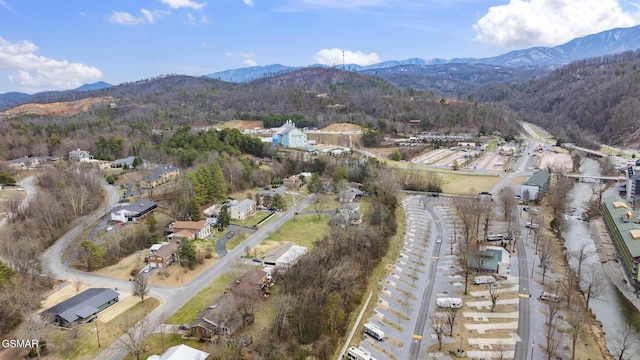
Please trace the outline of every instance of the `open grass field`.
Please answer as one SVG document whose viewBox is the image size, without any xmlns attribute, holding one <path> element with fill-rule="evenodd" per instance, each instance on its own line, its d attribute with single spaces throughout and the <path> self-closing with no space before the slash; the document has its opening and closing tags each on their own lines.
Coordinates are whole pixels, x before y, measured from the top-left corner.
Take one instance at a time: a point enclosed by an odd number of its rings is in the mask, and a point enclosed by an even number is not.
<svg viewBox="0 0 640 360">
<path fill-rule="evenodd" d="M 248 268 L 239 267 L 235 267 L 224 273 L 217 278 L 205 288 L 197 294 L 185 294 L 188 295 L 193 295 L 189 301 L 180 309 L 164 322 L 170 324 L 179 324 L 190 323 L 194 320 L 195 316 L 212 303 L 214 299 L 223 294 L 231 282 L 242 274 Z"/>
<path fill-rule="evenodd" d="M 290 242 L 300 246 L 307 247 L 308 251 L 312 250 L 314 241 L 318 240 L 321 236 L 329 231 L 328 217 L 319 217 L 315 214 L 299 214 L 294 217 L 296 218 L 289 221 L 276 231 L 270 234 L 257 248 L 258 256 L 262 256 L 270 248 L 276 247 L 281 243 Z M 266 248 L 267 250 L 262 250 Z"/>
</svg>

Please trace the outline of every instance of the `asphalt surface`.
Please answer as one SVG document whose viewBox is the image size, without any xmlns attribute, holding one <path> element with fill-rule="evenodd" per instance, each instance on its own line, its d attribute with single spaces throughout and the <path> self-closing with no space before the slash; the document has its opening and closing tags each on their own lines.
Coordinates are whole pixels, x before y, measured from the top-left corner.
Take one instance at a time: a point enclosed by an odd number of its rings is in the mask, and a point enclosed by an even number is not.
<svg viewBox="0 0 640 360">
<path fill-rule="evenodd" d="M 279 214 L 280 215 L 249 237 L 241 244 L 235 248 L 190 283 L 184 286 L 175 288 L 161 288 L 157 286 L 151 287 L 151 294 L 158 294 L 165 301 L 144 318 L 138 324 L 145 322 L 148 329 L 157 329 L 167 317 L 181 308 L 190 298 L 198 293 L 236 262 L 241 261 L 243 255 L 246 247 L 253 248 L 293 217 L 294 213 L 299 209 L 306 207 L 314 197 L 311 195 L 299 202 L 296 207 Z M 127 355 L 127 351 L 121 348 L 120 341 L 126 341 L 124 334 L 120 339 L 116 341 L 104 350 L 96 359 L 105 360 L 111 360 L 122 359 Z"/>
</svg>

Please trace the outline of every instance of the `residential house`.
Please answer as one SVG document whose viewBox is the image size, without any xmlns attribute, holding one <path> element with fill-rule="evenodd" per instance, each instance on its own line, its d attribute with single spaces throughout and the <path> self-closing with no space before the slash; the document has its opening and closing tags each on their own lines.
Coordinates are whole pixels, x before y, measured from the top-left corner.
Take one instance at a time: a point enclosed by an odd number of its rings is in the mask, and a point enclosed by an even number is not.
<svg viewBox="0 0 640 360">
<path fill-rule="evenodd" d="M 259 201 L 261 205 L 267 204 L 271 204 L 271 201 L 276 194 L 283 196 L 285 195 L 287 189 L 285 186 L 281 186 L 273 190 L 272 188 L 260 190 L 258 192 L 259 197 Z"/>
<path fill-rule="evenodd" d="M 157 207 L 156 203 L 150 200 L 140 200 L 132 204 L 128 204 L 120 205 L 114 208 L 111 213 L 111 220 L 123 223 L 130 221 L 137 221 L 139 220 L 148 214 L 153 212 Z"/>
<path fill-rule="evenodd" d="M 298 259 L 305 255 L 307 251 L 306 247 L 294 245 L 293 243 L 286 243 L 274 249 L 272 249 L 266 252 L 262 260 L 264 265 L 269 265 L 274 266 L 281 269 L 287 269 L 298 261 Z"/>
<path fill-rule="evenodd" d="M 134 165 L 136 157 L 134 156 L 130 156 L 125 158 L 115 160 L 115 161 L 111 162 L 110 167 L 113 168 L 119 168 L 132 169 L 135 167 Z"/>
<path fill-rule="evenodd" d="M 346 189 L 339 192 L 338 197 L 339 202 L 344 203 L 359 201 L 360 199 L 364 194 L 364 192 L 356 188 L 350 187 Z"/>
<path fill-rule="evenodd" d="M 288 148 L 306 148 L 307 144 L 307 135 L 303 132 L 296 128 L 294 123 L 291 120 L 287 120 L 284 125 L 278 128 L 271 128 L 272 136 L 272 142 L 274 147 L 278 146 Z"/>
<path fill-rule="evenodd" d="M 545 196 L 548 191 L 550 186 L 551 174 L 546 171 L 540 171 L 532 174 L 521 186 L 520 191 L 520 195 L 523 199 L 527 198 L 534 201 L 540 200 Z M 528 197 L 523 194 L 528 191 Z"/>
<path fill-rule="evenodd" d="M 270 283 L 270 277 L 264 270 L 256 269 L 246 273 L 231 284 L 230 288 L 222 295 L 215 300 L 214 303 L 197 315 L 194 321 L 190 326 L 191 335 L 203 339 L 210 339 L 215 335 L 227 335 L 232 334 L 242 327 L 251 323 L 252 319 L 244 317 L 240 309 L 243 302 L 250 301 L 254 299 L 264 298 Z"/>
<path fill-rule="evenodd" d="M 27 156 L 7 161 L 7 163 L 10 167 L 18 169 L 26 169 L 32 167 L 36 167 L 40 166 L 44 163 L 49 162 L 56 160 L 56 158 L 49 156 L 41 156 L 31 157 Z"/>
<path fill-rule="evenodd" d="M 154 168 L 150 173 L 146 174 L 142 177 L 142 182 L 141 186 L 145 188 L 153 188 L 166 183 L 177 178 L 179 176 L 180 172 L 178 168 L 172 165 L 168 164 L 161 164 Z"/>
<path fill-rule="evenodd" d="M 605 225 L 616 249 L 620 261 L 637 292 L 640 282 L 640 273 L 639 269 L 640 259 L 640 219 L 638 214 L 632 210 L 630 205 L 618 196 L 610 196 L 604 198 L 602 202 L 602 212 Z"/>
<path fill-rule="evenodd" d="M 205 352 L 183 344 L 179 344 L 181 345 L 173 346 L 166 350 L 163 354 L 159 355 L 153 355 L 147 358 L 147 360 L 206 360 L 210 353 Z"/>
<path fill-rule="evenodd" d="M 360 206 L 358 203 L 345 203 L 341 208 L 336 209 L 336 213 L 330 220 L 329 224 L 332 226 L 338 226 L 344 228 L 348 225 L 358 225 L 363 222 L 363 218 L 361 213 L 359 212 Z"/>
<path fill-rule="evenodd" d="M 68 159 L 70 160 L 82 162 L 88 162 L 92 160 L 93 160 L 93 156 L 90 155 L 88 151 L 79 149 L 78 147 L 78 149 L 70 151 L 68 154 Z"/>
<path fill-rule="evenodd" d="M 229 206 L 229 214 L 231 219 L 238 220 L 244 220 L 251 215 L 256 211 L 256 202 L 250 199 L 246 199 L 238 202 L 232 202 L 231 206 Z"/>
<path fill-rule="evenodd" d="M 193 221 L 176 221 L 170 225 L 170 229 L 174 235 L 178 235 L 178 237 L 183 237 L 189 239 L 204 239 L 211 235 L 211 227 L 209 223 L 205 220 L 195 222 Z"/>
<path fill-rule="evenodd" d="M 147 257 L 148 263 L 151 267 L 156 268 L 165 268 L 175 261 L 179 246 L 179 243 L 175 242 L 171 242 L 162 246 L 157 250 L 152 253 Z"/>
<path fill-rule="evenodd" d="M 154 244 L 149 248 L 150 254 L 152 254 L 158 250 L 163 246 L 167 244 L 169 244 L 169 242 L 163 242 Z"/>
<path fill-rule="evenodd" d="M 119 293 L 109 288 L 90 288 L 48 309 L 41 313 L 41 316 L 45 318 L 51 318 L 56 325 L 69 328 L 79 324 L 93 320 L 99 312 L 109 307 L 119 301 Z"/>
</svg>

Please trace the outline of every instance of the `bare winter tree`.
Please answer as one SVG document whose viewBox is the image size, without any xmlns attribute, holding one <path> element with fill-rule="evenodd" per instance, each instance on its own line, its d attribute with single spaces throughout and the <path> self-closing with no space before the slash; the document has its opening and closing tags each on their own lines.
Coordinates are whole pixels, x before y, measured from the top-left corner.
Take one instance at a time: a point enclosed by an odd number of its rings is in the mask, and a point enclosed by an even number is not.
<svg viewBox="0 0 640 360">
<path fill-rule="evenodd" d="M 588 310 L 591 299 L 599 299 L 605 294 L 606 288 L 606 284 L 602 273 L 602 269 L 598 265 L 600 264 L 593 264 L 588 267 L 582 279 L 580 279 L 581 288 L 584 294 L 585 298 L 585 309 Z"/>
<path fill-rule="evenodd" d="M 617 360 L 630 360 L 636 358 L 638 351 L 637 345 L 634 345 L 633 339 L 637 338 L 638 334 L 631 326 L 627 324 L 620 335 L 616 340 L 613 345 L 614 349 L 613 354 Z"/>
<path fill-rule="evenodd" d="M 583 243 L 578 249 L 569 253 L 569 258 L 575 260 L 577 268 L 576 273 L 577 278 L 580 279 L 582 274 L 582 267 L 585 261 L 596 253 L 592 250 L 588 249 L 589 243 Z"/>
<path fill-rule="evenodd" d="M 491 307 L 491 312 L 495 312 L 496 305 L 502 293 L 502 289 L 500 287 L 493 283 L 488 283 L 489 289 L 489 295 L 492 306 Z"/>
<path fill-rule="evenodd" d="M 546 273 L 551 267 L 552 263 L 555 258 L 555 250 L 553 246 L 552 240 L 545 236 L 540 236 L 540 245 L 538 251 L 538 257 L 540 261 L 540 266 L 542 270 L 542 284 L 544 285 Z"/>
<path fill-rule="evenodd" d="M 489 199 L 483 199 L 480 203 L 480 214 L 479 214 L 483 227 L 483 238 L 487 239 L 485 238 L 488 236 L 490 224 L 494 217 L 495 212 L 494 211 L 495 207 L 495 203 Z"/>
<path fill-rule="evenodd" d="M 142 303 L 146 297 L 148 295 L 150 290 L 148 284 L 148 280 L 143 273 L 139 273 L 134 279 L 132 285 L 132 289 L 133 295 L 140 297 Z"/>
<path fill-rule="evenodd" d="M 145 339 L 151 334 L 152 330 L 148 320 L 144 319 L 132 326 L 126 321 L 124 321 L 121 327 L 123 334 L 117 341 L 119 347 L 127 351 L 137 360 L 141 359 L 145 352 Z"/>
<path fill-rule="evenodd" d="M 567 323 L 568 327 L 566 332 L 569 336 L 571 340 L 571 360 L 575 359 L 575 354 L 577 341 L 581 338 L 586 329 L 588 324 L 585 312 L 581 309 L 577 309 L 577 305 L 576 308 L 570 308 L 568 314 L 567 319 Z"/>
<path fill-rule="evenodd" d="M 504 187 L 498 194 L 496 199 L 500 212 L 504 219 L 507 223 L 507 229 L 509 229 L 509 235 L 513 235 L 510 230 L 515 227 L 514 220 L 515 219 L 514 215 L 517 214 L 517 210 L 518 201 L 515 197 L 515 191 L 510 187 Z"/>
<path fill-rule="evenodd" d="M 438 341 L 438 350 L 440 351 L 442 348 L 442 340 L 444 332 L 446 328 L 447 324 L 446 316 L 441 313 L 435 313 L 429 317 L 429 322 L 431 327 L 435 333 Z"/>
<path fill-rule="evenodd" d="M 571 304 L 571 301 L 575 291 L 578 289 L 579 282 L 577 277 L 573 271 L 567 267 L 565 268 L 565 272 L 561 286 L 562 286 L 562 292 L 566 301 L 567 305 Z"/>
<path fill-rule="evenodd" d="M 492 355 L 491 359 L 495 359 L 502 360 L 506 358 L 509 347 L 504 341 L 500 340 L 497 347 L 496 347 L 492 353 Z"/>
<path fill-rule="evenodd" d="M 453 337 L 453 330 L 458 314 L 458 308 L 455 308 L 451 307 L 447 309 L 446 314 L 446 320 L 449 327 L 449 336 Z"/>
<path fill-rule="evenodd" d="M 560 308 L 560 303 L 555 301 L 547 301 L 547 306 L 545 326 L 545 340 L 546 344 L 545 347 L 547 354 L 547 360 L 550 360 L 556 356 L 561 342 L 561 333 L 558 328 L 559 316 Z"/>
<path fill-rule="evenodd" d="M 313 204 L 314 209 L 319 218 L 324 217 L 323 213 L 329 206 L 329 197 L 327 194 L 321 193 L 316 193 L 315 196 L 315 200 Z"/>
</svg>

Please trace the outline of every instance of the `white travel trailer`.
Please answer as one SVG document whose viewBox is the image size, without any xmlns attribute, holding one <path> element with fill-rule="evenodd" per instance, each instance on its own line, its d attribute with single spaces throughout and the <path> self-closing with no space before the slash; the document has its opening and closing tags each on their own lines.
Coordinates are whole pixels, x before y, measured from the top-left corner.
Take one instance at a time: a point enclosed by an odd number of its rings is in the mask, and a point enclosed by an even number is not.
<svg viewBox="0 0 640 360">
<path fill-rule="evenodd" d="M 347 355 L 347 359 L 352 360 L 376 360 L 375 358 L 371 356 L 368 352 L 360 348 L 350 347 L 348 350 Z"/>
<path fill-rule="evenodd" d="M 384 340 L 385 336 L 384 332 L 379 327 L 374 324 L 370 323 L 365 323 L 363 329 L 364 333 L 370 336 L 379 341 L 380 341 Z"/>
<path fill-rule="evenodd" d="M 461 308 L 463 304 L 463 303 L 462 299 L 458 298 L 438 298 L 437 301 L 437 305 L 438 307 L 451 308 Z"/>
<path fill-rule="evenodd" d="M 496 279 L 492 276 L 475 276 L 474 279 L 474 284 L 476 285 L 487 284 L 491 284 L 496 282 Z"/>
</svg>

